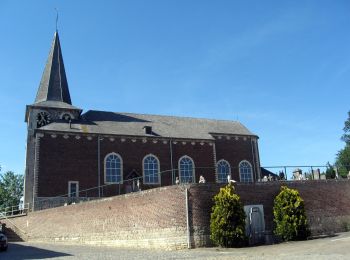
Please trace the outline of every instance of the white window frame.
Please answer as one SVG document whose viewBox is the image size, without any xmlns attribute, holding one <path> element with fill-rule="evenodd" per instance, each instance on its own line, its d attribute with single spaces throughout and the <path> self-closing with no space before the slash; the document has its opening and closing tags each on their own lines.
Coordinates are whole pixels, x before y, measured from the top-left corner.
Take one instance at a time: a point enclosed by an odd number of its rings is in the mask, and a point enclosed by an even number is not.
<svg viewBox="0 0 350 260">
<path fill-rule="evenodd" d="M 228 182 L 227 175 L 224 181 L 220 181 L 219 178 L 219 174 L 218 167 L 219 163 L 224 162 L 228 165 L 229 171 L 228 173 L 231 177 L 232 179 L 231 171 L 231 167 L 230 163 L 226 160 L 224 159 L 222 159 L 218 161 L 216 166 L 217 170 L 217 176 L 218 174 L 217 182 L 220 183 L 226 183 Z"/>
<path fill-rule="evenodd" d="M 68 197 L 74 198 L 78 198 L 79 196 L 79 181 L 68 181 Z M 76 192 L 76 196 L 71 196 L 71 184 L 76 184 L 77 189 Z"/>
<path fill-rule="evenodd" d="M 183 182 L 181 178 L 181 172 L 180 163 L 182 159 L 187 158 L 192 162 L 192 182 L 190 183 L 196 183 L 195 166 L 194 160 L 190 157 L 186 155 L 182 156 L 178 161 L 178 172 L 180 183 L 184 183 Z"/>
<path fill-rule="evenodd" d="M 152 154 L 148 154 L 145 156 L 144 157 L 142 161 L 143 178 L 143 183 L 145 184 L 156 185 L 161 183 L 160 167 L 160 163 L 159 159 L 156 155 Z M 158 182 L 146 182 L 145 169 L 144 167 L 145 159 L 150 156 L 153 157 L 156 159 L 158 168 L 157 171 L 158 169 Z"/>
<path fill-rule="evenodd" d="M 117 153 L 114 152 L 107 154 L 104 159 L 104 183 L 107 184 L 120 184 L 118 183 L 122 184 L 123 182 L 123 161 L 122 157 Z M 115 155 L 119 158 L 120 162 L 120 171 L 121 177 L 120 182 L 107 182 L 106 176 L 107 178 L 106 166 L 106 162 L 107 158 L 111 155 Z"/>
<path fill-rule="evenodd" d="M 251 163 L 247 160 L 242 160 L 239 164 L 239 172 L 240 182 L 244 182 L 249 183 L 250 181 L 242 181 L 241 170 L 241 164 L 243 163 L 247 163 L 249 166 L 251 170 L 251 174 L 250 172 L 251 177 L 251 182 L 254 182 L 253 173 L 253 168 Z"/>
</svg>

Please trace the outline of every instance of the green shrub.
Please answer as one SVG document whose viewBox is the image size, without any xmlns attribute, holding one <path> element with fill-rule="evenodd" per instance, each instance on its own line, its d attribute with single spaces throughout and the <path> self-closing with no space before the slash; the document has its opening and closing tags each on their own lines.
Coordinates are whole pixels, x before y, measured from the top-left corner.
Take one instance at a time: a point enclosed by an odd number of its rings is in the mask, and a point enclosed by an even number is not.
<svg viewBox="0 0 350 260">
<path fill-rule="evenodd" d="M 213 242 L 217 245 L 224 247 L 234 247 L 245 246 L 247 239 L 245 235 L 245 214 L 242 203 L 240 202 L 240 198 L 235 192 L 233 185 L 229 184 L 223 188 L 221 188 L 219 193 L 213 197 L 214 202 L 214 206 L 212 208 L 210 223 L 210 237 Z"/>
<path fill-rule="evenodd" d="M 309 230 L 304 206 L 304 202 L 300 196 L 299 192 L 294 189 L 290 189 L 286 186 L 282 186 L 280 193 L 276 197 L 274 201 L 274 206 L 273 210 L 275 226 L 275 234 L 281 237 L 284 241 L 293 240 L 303 240 L 307 238 L 310 234 L 310 230 Z"/>
</svg>

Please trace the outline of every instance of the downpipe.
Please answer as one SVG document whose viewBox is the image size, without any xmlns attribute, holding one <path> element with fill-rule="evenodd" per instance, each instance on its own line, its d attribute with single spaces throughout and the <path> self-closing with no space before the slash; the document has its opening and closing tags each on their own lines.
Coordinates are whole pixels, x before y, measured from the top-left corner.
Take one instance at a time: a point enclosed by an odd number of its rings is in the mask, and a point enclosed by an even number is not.
<svg viewBox="0 0 350 260">
<path fill-rule="evenodd" d="M 191 249 L 190 235 L 190 231 L 189 214 L 189 204 L 188 193 L 188 189 L 186 186 L 185 190 L 185 194 L 186 208 L 186 214 L 187 230 L 187 243 L 188 249 Z"/>
</svg>

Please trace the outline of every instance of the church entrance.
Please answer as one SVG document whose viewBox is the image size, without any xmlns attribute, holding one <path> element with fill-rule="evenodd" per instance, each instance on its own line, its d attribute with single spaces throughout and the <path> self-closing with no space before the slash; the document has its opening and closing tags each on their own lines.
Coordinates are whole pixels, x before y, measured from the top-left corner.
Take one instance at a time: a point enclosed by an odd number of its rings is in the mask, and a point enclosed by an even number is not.
<svg viewBox="0 0 350 260">
<path fill-rule="evenodd" d="M 124 181 L 126 185 L 125 188 L 125 193 L 128 193 L 140 191 L 141 176 L 140 175 L 137 171 L 133 169 L 126 177 L 125 181 Z"/>
</svg>

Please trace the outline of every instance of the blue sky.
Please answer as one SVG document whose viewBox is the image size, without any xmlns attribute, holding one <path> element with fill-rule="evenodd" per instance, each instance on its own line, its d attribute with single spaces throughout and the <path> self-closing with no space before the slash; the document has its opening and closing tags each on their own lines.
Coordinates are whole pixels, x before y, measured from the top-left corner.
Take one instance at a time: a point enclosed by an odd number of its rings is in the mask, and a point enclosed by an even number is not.
<svg viewBox="0 0 350 260">
<path fill-rule="evenodd" d="M 1 0 L 0 5 L 0 86 L 1 90 L 0 109 L 0 164 L 4 169 L 24 173 L 25 159 L 26 127 L 24 121 L 25 104 L 33 104 L 55 29 L 55 6 L 59 9 L 59 31 L 65 65 L 73 104 L 87 111 L 91 109 L 121 112 L 132 112 L 233 120 L 238 120 L 259 136 L 260 155 L 262 165 L 324 165 L 327 161 L 334 162 L 336 152 L 344 146 L 340 139 L 350 104 L 350 33 L 350 1 L 206 1 L 202 0 L 96 1 L 29 1 Z"/>
</svg>

